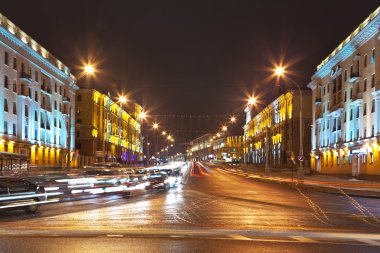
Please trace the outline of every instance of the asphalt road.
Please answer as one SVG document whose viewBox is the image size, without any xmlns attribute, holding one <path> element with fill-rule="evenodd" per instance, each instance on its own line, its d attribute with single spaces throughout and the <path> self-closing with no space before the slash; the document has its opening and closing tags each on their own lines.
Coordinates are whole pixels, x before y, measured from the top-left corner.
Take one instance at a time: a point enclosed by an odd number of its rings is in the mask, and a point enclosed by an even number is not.
<svg viewBox="0 0 380 253">
<path fill-rule="evenodd" d="M 108 252 L 112 247 L 112 252 L 139 252 L 143 251 L 168 252 L 233 252 L 237 251 L 280 252 L 380 252 L 380 200 L 372 198 L 353 198 L 344 194 L 340 195 L 308 191 L 294 187 L 245 178 L 216 168 L 203 167 L 198 163 L 184 177 L 183 184 L 166 192 L 157 191 L 127 198 L 115 195 L 77 201 L 60 203 L 42 206 L 39 213 L 31 215 L 16 211 L 0 214 L 0 252 Z"/>
</svg>

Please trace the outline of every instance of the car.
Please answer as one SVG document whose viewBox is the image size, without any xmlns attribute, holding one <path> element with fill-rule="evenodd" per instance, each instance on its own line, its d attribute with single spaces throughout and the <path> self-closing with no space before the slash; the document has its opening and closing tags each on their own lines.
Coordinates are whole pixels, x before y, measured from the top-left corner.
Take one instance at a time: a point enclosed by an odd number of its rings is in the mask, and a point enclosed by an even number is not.
<svg viewBox="0 0 380 253">
<path fill-rule="evenodd" d="M 0 177 L 0 210 L 11 209 L 24 209 L 25 212 L 29 213 L 33 213 L 37 212 L 39 205 L 47 201 L 47 195 L 44 187 L 35 184 L 27 180 L 21 178 L 7 177 Z"/>
<path fill-rule="evenodd" d="M 124 184 L 130 181 L 130 176 L 126 171 L 122 170 L 115 170 L 100 168 L 89 168 L 88 170 L 81 172 L 82 176 L 92 177 L 96 180 L 96 184 L 110 184 L 116 186 Z"/>
<path fill-rule="evenodd" d="M 150 183 L 146 186 L 146 190 L 159 189 L 163 189 L 166 191 L 170 189 L 170 185 L 169 178 L 167 174 L 159 173 L 153 173 L 148 176 L 148 183 Z"/>
</svg>

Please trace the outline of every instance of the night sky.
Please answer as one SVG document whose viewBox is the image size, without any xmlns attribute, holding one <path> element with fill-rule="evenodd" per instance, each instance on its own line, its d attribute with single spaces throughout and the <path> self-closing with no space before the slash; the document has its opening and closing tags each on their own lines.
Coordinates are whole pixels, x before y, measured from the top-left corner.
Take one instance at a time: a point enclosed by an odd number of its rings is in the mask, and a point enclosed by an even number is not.
<svg viewBox="0 0 380 253">
<path fill-rule="evenodd" d="M 291 63 L 290 68 L 296 81 L 305 86 L 319 63 L 363 21 L 379 4 L 379 0 L 361 0 L 351 4 L 346 0 L 309 1 L 293 0 L 276 1 L 272 0 L 248 1 L 194 1 L 88 1 L 78 0 L 74 1 L 0 0 L 0 12 L 11 20 L 70 68 L 76 74 L 80 72 L 81 61 L 86 60 L 96 61 L 99 72 L 95 80 L 82 80 L 77 84 L 82 87 L 93 87 L 105 91 L 111 91 L 113 95 L 123 92 L 139 102 L 159 121 L 185 142 L 198 135 L 217 128 L 225 120 L 227 115 L 241 113 L 248 93 L 255 92 L 263 104 L 270 101 L 273 94 L 274 81 L 267 80 L 271 73 L 267 70 L 281 59 Z"/>
</svg>

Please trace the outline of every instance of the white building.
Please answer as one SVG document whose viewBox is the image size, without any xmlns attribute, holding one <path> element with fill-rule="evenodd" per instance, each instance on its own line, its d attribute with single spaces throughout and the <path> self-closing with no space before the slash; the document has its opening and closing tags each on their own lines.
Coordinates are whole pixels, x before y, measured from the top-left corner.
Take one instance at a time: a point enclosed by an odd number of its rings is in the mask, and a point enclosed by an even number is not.
<svg viewBox="0 0 380 253">
<path fill-rule="evenodd" d="M 30 164 L 43 165 L 64 165 L 68 148 L 74 148 L 74 134 L 68 135 L 68 125 L 71 124 L 71 133 L 74 133 L 75 92 L 78 88 L 75 83 L 75 78 L 70 74 L 70 70 L 40 45 L 4 16 L 0 14 L 0 112 L 0 151 L 23 154 L 30 158 Z M 2 161 L 2 163 L 9 163 L 9 161 Z"/>
<path fill-rule="evenodd" d="M 312 146 L 312 168 L 318 172 L 324 173 L 351 174 L 355 176 L 366 174 L 375 174 L 380 175 L 380 160 L 378 144 L 380 133 L 380 34 L 380 6 L 332 52 L 317 68 L 316 73 L 312 76 L 312 80 L 308 87 L 312 89 L 313 101 Z"/>
</svg>

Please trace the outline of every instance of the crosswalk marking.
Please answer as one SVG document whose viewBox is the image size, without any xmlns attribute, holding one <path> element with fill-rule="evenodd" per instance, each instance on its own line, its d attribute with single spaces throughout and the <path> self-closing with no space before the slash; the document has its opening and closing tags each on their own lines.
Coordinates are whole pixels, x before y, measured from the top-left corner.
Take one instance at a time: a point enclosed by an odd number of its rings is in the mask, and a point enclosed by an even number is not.
<svg viewBox="0 0 380 253">
<path fill-rule="evenodd" d="M 373 246 L 380 246 L 380 242 L 374 240 L 368 239 L 358 239 L 356 240 Z"/>
<path fill-rule="evenodd" d="M 313 243 L 318 242 L 314 240 L 313 239 L 301 236 L 290 236 L 290 238 L 292 238 L 298 241 L 302 242 Z"/>
<path fill-rule="evenodd" d="M 239 240 L 254 240 L 250 238 L 242 235 L 236 234 L 228 236 L 232 238 L 232 239 Z"/>
</svg>

